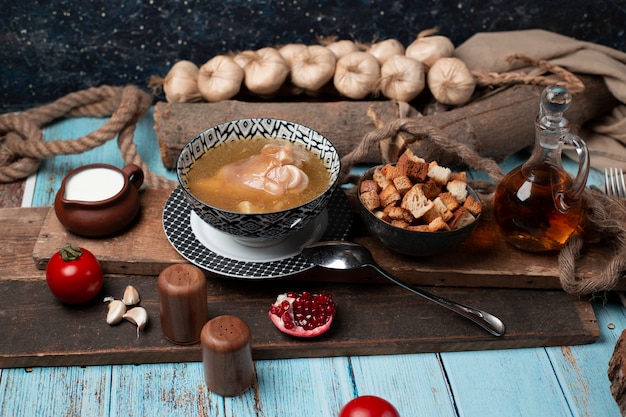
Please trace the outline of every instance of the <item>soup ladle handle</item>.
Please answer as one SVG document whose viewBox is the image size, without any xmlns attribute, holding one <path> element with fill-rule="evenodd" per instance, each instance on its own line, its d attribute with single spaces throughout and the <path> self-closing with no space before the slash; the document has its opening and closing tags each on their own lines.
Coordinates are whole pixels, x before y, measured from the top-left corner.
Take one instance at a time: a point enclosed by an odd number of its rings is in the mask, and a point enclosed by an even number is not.
<svg viewBox="0 0 626 417">
<path fill-rule="evenodd" d="M 420 296 L 454 312 L 472 321 L 495 336 L 502 336 L 505 332 L 505 325 L 500 319 L 493 315 L 482 310 L 443 298 L 404 282 L 392 275 L 375 263 L 370 263 L 370 265 L 386 278 L 392 282 Z"/>
</svg>

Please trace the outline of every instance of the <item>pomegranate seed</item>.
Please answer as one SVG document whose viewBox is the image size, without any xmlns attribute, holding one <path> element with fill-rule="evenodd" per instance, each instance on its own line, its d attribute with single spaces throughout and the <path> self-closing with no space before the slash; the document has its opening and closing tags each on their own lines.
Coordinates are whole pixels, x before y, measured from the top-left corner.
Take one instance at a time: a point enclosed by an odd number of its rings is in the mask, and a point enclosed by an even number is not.
<svg viewBox="0 0 626 417">
<path fill-rule="evenodd" d="M 299 293 L 293 291 L 289 291 L 284 294 L 280 295 L 270 309 L 269 313 L 275 325 L 284 332 L 297 336 L 313 337 L 328 330 L 336 311 L 333 299 L 330 294 L 325 292 L 317 293 L 313 293 L 306 291 Z"/>
<path fill-rule="evenodd" d="M 272 305 L 270 309 L 270 312 L 275 315 L 280 316 L 282 310 L 279 306 L 273 305 Z"/>
</svg>

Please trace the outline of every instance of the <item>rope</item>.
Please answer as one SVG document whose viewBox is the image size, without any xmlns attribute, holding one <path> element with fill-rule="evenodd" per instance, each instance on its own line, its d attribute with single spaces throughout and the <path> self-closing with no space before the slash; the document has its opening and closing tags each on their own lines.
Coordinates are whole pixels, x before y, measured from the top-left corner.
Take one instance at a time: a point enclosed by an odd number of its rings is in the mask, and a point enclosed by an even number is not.
<svg viewBox="0 0 626 417">
<path fill-rule="evenodd" d="M 119 149 L 126 164 L 133 163 L 141 167 L 144 172 L 144 183 L 151 188 L 171 188 L 175 183 L 153 173 L 141 158 L 133 141 L 136 124 L 151 106 L 152 97 L 134 86 L 118 87 L 102 86 L 71 93 L 49 104 L 33 108 L 20 113 L 11 113 L 0 116 L 0 182 L 7 183 L 26 178 L 38 170 L 41 160 L 57 155 L 79 154 L 102 145 L 117 136 Z M 42 128 L 60 118 L 75 117 L 106 117 L 111 116 L 102 127 L 97 130 L 77 139 L 44 141 Z"/>
<path fill-rule="evenodd" d="M 545 86 L 555 84 L 567 87 L 572 94 L 581 93 L 585 88 L 584 83 L 571 72 L 546 60 L 534 59 L 519 53 L 508 56 L 507 61 L 511 63 L 516 60 L 524 61 L 527 64 L 549 73 L 555 74 L 558 78 L 533 74 L 529 74 L 522 72 L 510 72 L 496 73 L 481 69 L 472 71 L 478 86 L 482 87 L 518 84 Z"/>
<path fill-rule="evenodd" d="M 586 209 L 586 224 L 583 231 L 585 233 L 573 236 L 561 250 L 558 258 L 561 285 L 566 292 L 576 295 L 586 295 L 611 290 L 616 286 L 626 270 L 626 229 L 624 223 L 626 216 L 626 207 L 620 199 L 608 196 L 590 189 L 586 189 L 583 195 L 584 202 Z M 609 241 L 614 247 L 614 253 L 611 259 L 599 276 L 589 277 L 576 276 L 576 262 L 581 256 L 585 241 L 598 241 L 596 240 Z"/>
<path fill-rule="evenodd" d="M 413 143 L 419 140 L 428 140 L 450 153 L 459 157 L 469 167 L 475 170 L 484 170 L 495 182 L 499 182 L 505 175 L 498 164 L 492 159 L 480 156 L 476 150 L 457 140 L 450 138 L 444 131 L 425 122 L 423 118 L 397 118 L 387 124 L 366 134 L 358 145 L 341 159 L 342 168 L 340 181 L 344 182 L 347 177 L 351 167 L 355 164 L 365 159 L 370 148 L 386 138 L 402 134 L 407 144 Z"/>
</svg>

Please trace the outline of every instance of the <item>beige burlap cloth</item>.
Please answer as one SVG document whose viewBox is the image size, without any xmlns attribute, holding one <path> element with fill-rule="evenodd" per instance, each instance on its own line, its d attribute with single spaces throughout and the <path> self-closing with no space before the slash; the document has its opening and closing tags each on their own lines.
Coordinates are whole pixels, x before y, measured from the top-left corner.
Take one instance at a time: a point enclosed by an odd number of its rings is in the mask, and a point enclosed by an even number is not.
<svg viewBox="0 0 626 417">
<path fill-rule="evenodd" d="M 589 148 L 592 166 L 599 169 L 610 167 L 620 167 L 626 170 L 626 53 L 601 45 L 575 39 L 543 30 L 534 29 L 521 31 L 478 33 L 456 48 L 455 55 L 464 61 L 471 70 L 486 70 L 500 73 L 515 70 L 532 72 L 538 69 L 526 69 L 524 61 L 513 61 L 506 59 L 514 54 L 521 54 L 537 59 L 545 60 L 573 72 L 602 76 L 609 90 L 621 103 L 609 114 L 584 126 L 579 135 L 586 141 Z M 565 150 L 565 153 L 576 160 L 576 151 Z"/>
</svg>

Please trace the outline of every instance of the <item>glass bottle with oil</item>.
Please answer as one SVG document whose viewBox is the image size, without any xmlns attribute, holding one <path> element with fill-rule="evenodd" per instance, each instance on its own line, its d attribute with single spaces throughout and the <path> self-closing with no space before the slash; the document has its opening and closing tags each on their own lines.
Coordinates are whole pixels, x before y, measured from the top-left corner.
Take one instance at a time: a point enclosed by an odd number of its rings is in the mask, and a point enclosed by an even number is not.
<svg viewBox="0 0 626 417">
<path fill-rule="evenodd" d="M 546 88 L 542 93 L 539 114 L 535 123 L 535 145 L 530 157 L 525 163 L 509 172 L 498 185 L 493 200 L 494 217 L 505 239 L 514 246 L 522 250 L 532 252 L 542 252 L 559 250 L 578 229 L 584 217 L 584 208 L 582 195 L 586 185 L 590 167 L 587 146 L 583 140 L 569 132 L 569 124 L 563 113 L 569 108 L 572 98 L 568 89 L 562 86 L 553 85 Z M 561 157 L 562 149 L 565 144 L 573 146 L 576 150 L 579 161 L 577 176 L 573 177 L 562 167 Z"/>
</svg>

